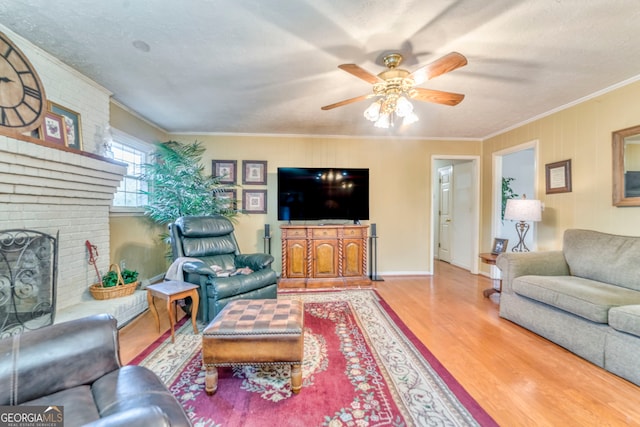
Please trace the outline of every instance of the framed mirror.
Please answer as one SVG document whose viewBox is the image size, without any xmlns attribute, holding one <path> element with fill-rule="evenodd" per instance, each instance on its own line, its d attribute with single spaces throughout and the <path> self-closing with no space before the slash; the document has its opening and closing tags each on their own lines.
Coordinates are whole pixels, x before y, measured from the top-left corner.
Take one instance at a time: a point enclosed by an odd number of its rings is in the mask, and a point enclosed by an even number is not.
<svg viewBox="0 0 640 427">
<path fill-rule="evenodd" d="M 613 206 L 640 206 L 640 125 L 612 132 L 613 176 Z"/>
</svg>

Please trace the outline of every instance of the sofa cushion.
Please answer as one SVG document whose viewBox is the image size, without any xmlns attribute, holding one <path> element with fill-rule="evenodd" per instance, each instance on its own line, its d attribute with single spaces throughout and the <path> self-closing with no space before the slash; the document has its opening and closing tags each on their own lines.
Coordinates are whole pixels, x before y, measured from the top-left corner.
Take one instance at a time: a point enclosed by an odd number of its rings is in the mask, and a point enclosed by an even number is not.
<svg viewBox="0 0 640 427">
<path fill-rule="evenodd" d="M 569 312 L 597 323 L 608 323 L 608 313 L 611 307 L 633 304 L 640 304 L 640 292 L 617 286 L 578 277 L 566 276 L 520 276 L 513 281 L 513 289 L 515 293 Z"/>
<path fill-rule="evenodd" d="M 640 305 L 628 305 L 612 308 L 609 313 L 609 325 L 613 328 L 619 331 L 635 335 L 640 337 Z"/>
<path fill-rule="evenodd" d="M 564 231 L 563 252 L 570 269 L 571 275 L 624 287 L 640 291 L 640 237 L 633 237 L 616 235 L 587 230 L 572 229 Z"/>
<path fill-rule="evenodd" d="M 229 234 L 235 230 L 230 220 L 222 216 L 215 215 L 213 216 L 187 216 L 178 218 L 175 222 L 175 225 L 180 228 L 182 235 L 188 237 L 198 237 L 221 236 Z"/>
<path fill-rule="evenodd" d="M 145 367 L 129 365 L 125 366 L 98 379 L 92 386 L 93 396 L 101 417 L 109 416 L 120 412 L 139 407 L 154 405 L 161 407 L 165 413 L 172 421 L 172 426 L 190 426 L 189 420 L 181 406 L 163 384 L 158 376 Z"/>
<path fill-rule="evenodd" d="M 81 426 L 96 420 L 100 418 L 98 410 L 94 402 L 93 395 L 90 386 L 86 385 L 67 389 L 23 403 L 20 405 L 35 406 L 60 406 L 64 407 L 64 418 L 66 427 Z M 40 374 L 46 377 L 47 373 L 41 371 Z"/>
</svg>

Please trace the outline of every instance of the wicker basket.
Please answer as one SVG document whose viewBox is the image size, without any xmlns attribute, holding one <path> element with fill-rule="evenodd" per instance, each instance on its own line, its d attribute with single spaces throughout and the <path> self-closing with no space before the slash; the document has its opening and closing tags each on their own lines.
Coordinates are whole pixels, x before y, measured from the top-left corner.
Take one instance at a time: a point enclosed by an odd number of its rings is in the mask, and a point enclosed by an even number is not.
<svg viewBox="0 0 640 427">
<path fill-rule="evenodd" d="M 104 300 L 127 296 L 133 294 L 139 282 L 137 281 L 125 285 L 119 266 L 116 264 L 111 264 L 109 271 L 113 270 L 117 273 L 118 281 L 117 286 L 107 287 L 103 287 L 102 283 L 97 283 L 90 286 L 90 291 L 93 297 L 97 300 Z"/>
</svg>

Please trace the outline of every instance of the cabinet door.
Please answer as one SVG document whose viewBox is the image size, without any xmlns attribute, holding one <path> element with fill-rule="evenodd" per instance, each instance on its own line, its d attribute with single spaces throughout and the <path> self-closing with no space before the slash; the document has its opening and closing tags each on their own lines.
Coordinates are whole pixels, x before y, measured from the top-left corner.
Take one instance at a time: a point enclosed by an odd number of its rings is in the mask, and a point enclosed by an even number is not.
<svg viewBox="0 0 640 427">
<path fill-rule="evenodd" d="M 343 242 L 343 276 L 345 277 L 364 276 L 363 265 L 364 247 L 362 239 L 345 239 Z"/>
<path fill-rule="evenodd" d="M 314 278 L 320 278 L 337 277 L 338 273 L 338 253 L 337 240 L 315 240 L 312 247 L 313 255 L 312 269 Z"/>
<path fill-rule="evenodd" d="M 286 258 L 287 262 L 286 269 L 287 278 L 303 278 L 307 276 L 307 244 L 306 240 L 287 240 L 286 247 L 287 254 Z"/>
</svg>

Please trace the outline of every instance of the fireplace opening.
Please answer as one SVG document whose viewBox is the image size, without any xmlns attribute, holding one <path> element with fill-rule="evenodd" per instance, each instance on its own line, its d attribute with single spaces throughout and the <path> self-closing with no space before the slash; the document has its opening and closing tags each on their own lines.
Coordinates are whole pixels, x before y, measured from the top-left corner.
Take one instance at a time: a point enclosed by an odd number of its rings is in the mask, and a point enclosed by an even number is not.
<svg viewBox="0 0 640 427">
<path fill-rule="evenodd" d="M 55 237 L 35 230 L 14 229 L 0 231 L 0 338 L 20 334 L 28 330 L 34 330 L 53 323 L 55 318 L 58 248 L 59 231 Z"/>
</svg>

